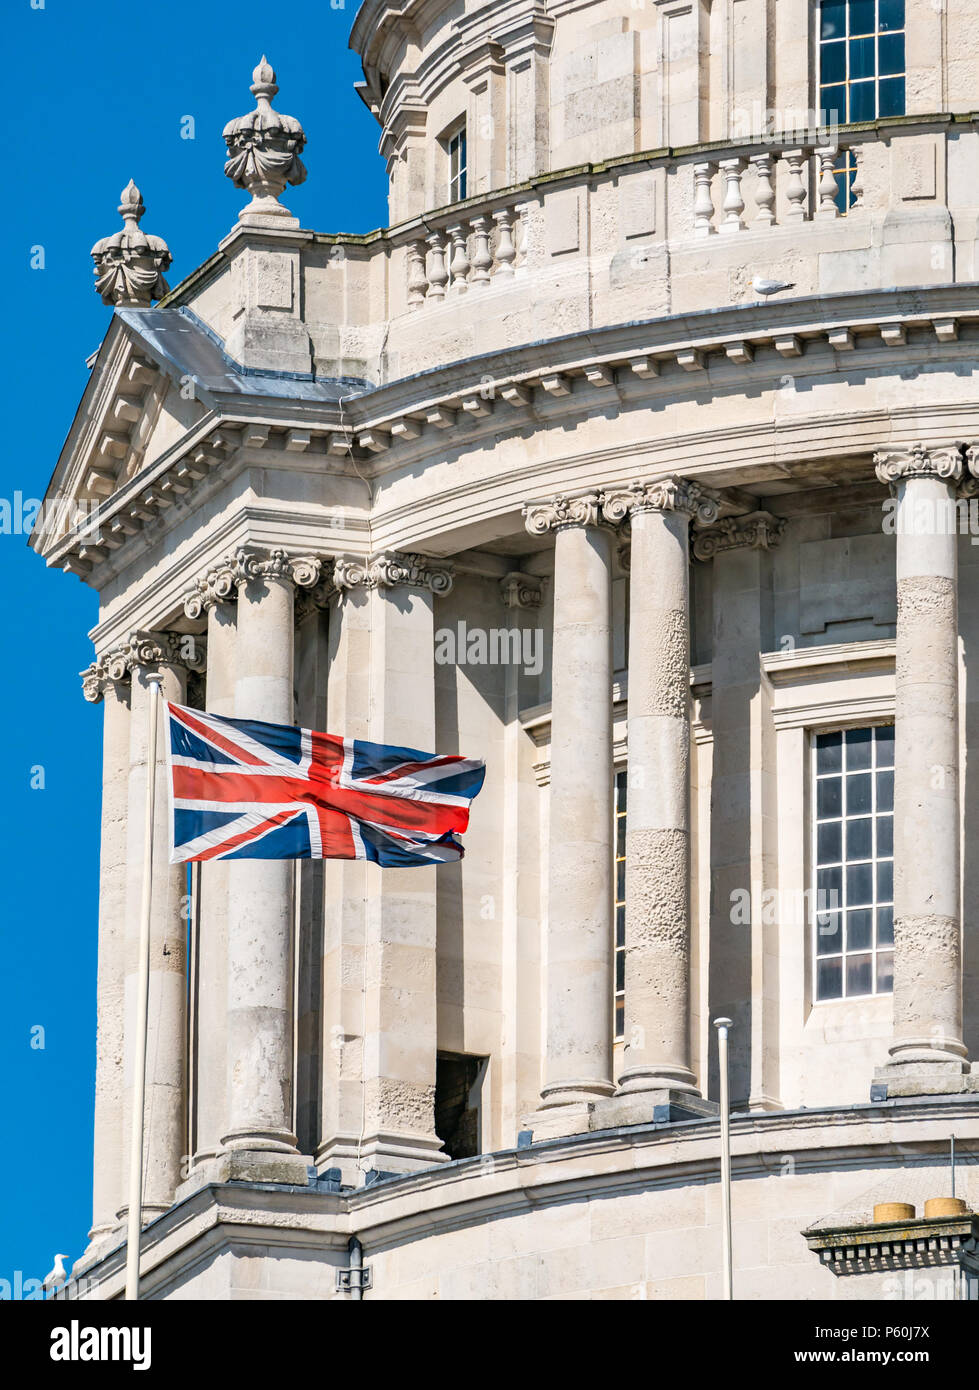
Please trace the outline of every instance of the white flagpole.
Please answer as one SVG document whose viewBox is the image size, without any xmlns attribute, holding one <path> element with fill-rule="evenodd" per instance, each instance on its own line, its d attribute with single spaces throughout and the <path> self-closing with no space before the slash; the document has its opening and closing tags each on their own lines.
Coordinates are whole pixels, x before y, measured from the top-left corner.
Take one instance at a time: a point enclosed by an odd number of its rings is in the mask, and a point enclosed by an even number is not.
<svg viewBox="0 0 979 1390">
<path fill-rule="evenodd" d="M 714 1019 L 714 1025 L 718 1031 L 718 1051 L 720 1091 L 721 1187 L 722 1215 L 722 1229 L 723 1299 L 733 1300 L 733 1253 L 732 1236 L 730 1123 L 728 1033 L 734 1022 L 728 1018 Z"/>
<path fill-rule="evenodd" d="M 144 1115 L 148 1019 L 151 908 L 153 865 L 154 802 L 161 675 L 152 674 L 147 677 L 149 696 L 143 870 L 140 923 L 136 1029 L 134 1056 L 134 1086 L 131 1133 L 126 1268 L 126 1300 L 139 1300 L 141 1215 L 143 1188 Z"/>
</svg>

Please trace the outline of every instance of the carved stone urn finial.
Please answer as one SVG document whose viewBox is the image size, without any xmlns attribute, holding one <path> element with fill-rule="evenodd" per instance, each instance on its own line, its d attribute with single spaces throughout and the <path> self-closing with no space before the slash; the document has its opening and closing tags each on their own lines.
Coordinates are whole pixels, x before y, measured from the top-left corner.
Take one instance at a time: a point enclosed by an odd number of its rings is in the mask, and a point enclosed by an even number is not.
<svg viewBox="0 0 979 1390">
<path fill-rule="evenodd" d="M 274 72 L 264 55 L 253 73 L 252 93 L 256 99 L 256 110 L 228 122 L 223 133 L 229 157 L 224 170 L 235 186 L 252 193 L 252 200 L 239 216 L 239 221 L 246 223 L 258 219 L 290 217 L 289 211 L 277 200 L 287 185 L 299 185 L 306 179 L 306 170 L 299 156 L 305 145 L 305 134 L 299 120 L 271 109 L 271 101 L 278 91 Z"/>
<path fill-rule="evenodd" d="M 123 219 L 123 228 L 112 236 L 100 240 L 93 247 L 91 253 L 94 262 L 95 288 L 105 304 L 115 307 L 147 307 L 168 293 L 169 288 L 162 273 L 170 266 L 172 259 L 169 249 L 161 238 L 144 233 L 138 225 L 146 209 L 139 190 L 131 179 L 122 193 L 118 211 Z"/>
</svg>

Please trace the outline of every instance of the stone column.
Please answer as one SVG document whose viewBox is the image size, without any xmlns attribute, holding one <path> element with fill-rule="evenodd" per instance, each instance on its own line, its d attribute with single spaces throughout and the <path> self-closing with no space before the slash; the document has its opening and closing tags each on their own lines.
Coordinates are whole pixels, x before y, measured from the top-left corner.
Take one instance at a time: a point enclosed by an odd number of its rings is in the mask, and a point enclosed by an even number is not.
<svg viewBox="0 0 979 1390">
<path fill-rule="evenodd" d="M 196 946 L 196 991 L 192 1000 L 191 1057 L 194 1079 L 194 1113 L 190 1123 L 194 1167 L 217 1154 L 228 1125 L 226 1033 L 227 1029 L 227 923 L 230 865 L 221 861 L 197 864 L 199 891 L 198 932 Z M 210 570 L 184 598 L 184 614 L 193 621 L 207 615 L 206 710 L 226 716 L 234 715 L 236 615 L 234 578 L 228 566 Z"/>
<path fill-rule="evenodd" d="M 117 1214 L 124 1205 L 126 1176 L 123 1170 L 124 1021 L 128 792 L 130 742 L 129 671 L 124 648 L 102 655 L 82 675 L 84 697 L 91 702 L 103 701 L 103 749 L 97 997 L 97 1039 L 94 1131 L 93 1222 L 89 1235 L 90 1246 L 96 1246 L 118 1229 Z"/>
<path fill-rule="evenodd" d="M 765 511 L 723 520 L 693 534 L 694 559 L 713 562 L 712 595 L 711 722 L 713 751 L 710 791 L 710 947 L 708 955 L 708 1018 L 730 1017 L 735 1021 L 729 1044 L 731 1098 L 733 1108 L 779 1109 L 778 990 L 779 916 L 762 912 L 765 890 L 777 887 L 778 869 L 774 731 L 769 683 L 762 670 L 761 653 L 773 649 L 771 561 L 767 553 L 779 541 L 785 523 Z M 716 1028 L 710 1028 L 707 1094 L 718 1096 Z M 750 894 L 750 920 L 732 909 Z"/>
<path fill-rule="evenodd" d="M 196 663 L 201 649 L 197 643 L 190 649 L 183 646 L 186 639 L 169 632 L 133 632 L 128 641 L 131 688 L 125 1014 L 126 1033 L 124 1131 L 126 1174 L 135 1076 L 135 1025 L 137 1006 L 140 906 L 143 875 L 143 847 L 146 775 L 156 777 L 147 1055 L 144 1118 L 144 1222 L 169 1208 L 183 1174 L 187 1143 L 186 1106 L 186 1025 L 188 898 L 185 866 L 168 863 L 170 834 L 165 741 L 161 728 L 155 768 L 147 769 L 149 694 L 148 676 L 157 672 L 162 678 L 160 688 L 161 726 L 165 702 L 186 703 L 187 665 Z"/>
<path fill-rule="evenodd" d="M 363 1050 L 363 1118 L 356 1151 L 360 1169 L 407 1173 L 447 1160 L 433 1126 L 436 1067 L 436 867 L 387 868 L 366 864 L 365 1003 Z M 337 560 L 333 578 L 342 595 L 363 587 L 369 593 L 370 625 L 369 738 L 430 753 L 436 751 L 434 680 L 434 599 L 450 590 L 452 578 L 449 568 L 418 555 L 389 554 L 375 556 L 367 563 Z"/>
<path fill-rule="evenodd" d="M 693 515 L 706 522 L 717 516 L 716 500 L 695 485 L 673 477 L 603 495 L 603 511 L 609 522 L 631 521 L 628 718 L 629 772 L 626 856 L 625 1067 L 619 1079 L 617 1110 L 625 1121 L 676 1118 L 704 1111 L 691 1064 L 690 993 L 690 735 L 689 526 Z"/>
<path fill-rule="evenodd" d="M 367 863 L 355 860 L 331 860 L 324 863 L 320 1122 L 322 1133 L 315 1160 L 321 1171 L 339 1167 L 345 1185 L 358 1186 L 363 1180 L 360 1149 L 364 1124 L 365 958 Z M 348 738 L 370 739 L 371 674 L 370 669 L 372 592 L 364 582 L 343 588 L 330 617 L 327 703 L 329 731 Z M 357 578 L 357 574 L 341 562 L 343 578 Z"/>
<path fill-rule="evenodd" d="M 910 449 L 885 452 L 875 458 L 878 479 L 889 484 L 896 499 L 897 632 L 895 677 L 894 898 L 894 1021 L 889 1063 L 877 1071 L 873 1095 L 880 1099 L 883 1086 L 887 1096 L 957 1092 L 973 1088 L 962 1037 L 957 568 L 956 488 L 964 472 L 961 447 L 926 449 L 919 445 Z"/>
<path fill-rule="evenodd" d="M 293 900 L 294 866 L 291 860 L 242 859 L 229 863 L 227 1041 L 228 1126 L 221 1144 L 236 1153 L 226 1157 L 225 1176 L 251 1176 L 287 1182 L 306 1182 L 306 1159 L 298 1159 L 293 1110 L 294 1079 L 293 1054 L 294 980 Z M 294 586 L 312 586 L 319 578 L 319 561 L 289 558 L 283 550 L 274 550 L 265 558 L 248 549 L 237 552 L 233 566 L 238 595 L 235 665 L 235 716 L 282 724 L 294 723 Z"/>
<path fill-rule="evenodd" d="M 527 528 L 533 535 L 555 532 L 552 682 L 550 830 L 546 982 L 546 1048 L 542 1108 L 572 1107 L 586 1129 L 590 1105 L 612 1094 L 612 1017 L 613 895 L 611 566 L 613 531 L 602 523 L 598 496 L 592 494 L 524 508 Z"/>
</svg>

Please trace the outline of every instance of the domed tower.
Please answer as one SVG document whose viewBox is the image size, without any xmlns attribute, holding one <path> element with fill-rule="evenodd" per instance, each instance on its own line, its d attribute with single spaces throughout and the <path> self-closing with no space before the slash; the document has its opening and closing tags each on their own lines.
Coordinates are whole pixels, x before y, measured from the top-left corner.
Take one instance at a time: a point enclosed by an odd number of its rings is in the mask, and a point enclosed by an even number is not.
<svg viewBox="0 0 979 1390">
<path fill-rule="evenodd" d="M 290 1296 L 719 1297 L 717 1017 L 729 1017 L 735 1241 L 739 1297 L 888 1297 L 873 1209 L 898 1198 L 916 1209 L 887 1231 L 909 1268 L 940 1235 L 942 1255 L 920 1271 L 938 1297 L 973 1226 L 965 1210 L 934 1221 L 923 1203 L 945 1192 L 938 1140 L 979 1137 L 974 1057 L 979 1040 L 979 883 L 967 852 L 979 794 L 969 757 L 979 699 L 977 318 L 979 26 L 971 0 L 488 0 L 365 0 L 351 31 L 390 180 L 390 224 L 365 237 L 303 228 L 279 200 L 304 177 L 302 124 L 278 113 L 276 76 L 264 58 L 252 77 L 257 109 L 227 126 L 228 176 L 252 198 L 211 258 L 168 291 L 164 243 L 114 237 L 112 276 L 98 264 L 99 291 L 116 308 L 51 486 L 51 522 L 34 536 L 40 554 L 97 589 L 101 607 L 84 694 L 105 706 L 95 1218 L 82 1272 L 98 1297 L 119 1291 L 133 1093 L 133 989 L 150 676 L 179 705 L 487 761 L 461 864 L 385 869 L 357 854 L 319 862 L 313 823 L 304 859 L 154 867 L 144 1206 L 143 1283 L 152 1296 L 228 1297 L 261 1287 Z"/>
</svg>

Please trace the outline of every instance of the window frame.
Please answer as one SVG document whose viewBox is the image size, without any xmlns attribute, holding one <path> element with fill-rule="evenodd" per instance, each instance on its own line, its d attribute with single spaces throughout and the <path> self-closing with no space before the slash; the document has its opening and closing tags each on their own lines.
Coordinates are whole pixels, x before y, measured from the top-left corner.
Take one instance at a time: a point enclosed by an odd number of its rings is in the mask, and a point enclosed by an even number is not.
<svg viewBox="0 0 979 1390">
<path fill-rule="evenodd" d="M 463 117 L 450 128 L 443 140 L 446 156 L 447 178 L 447 200 L 449 204 L 464 201 L 468 195 L 468 156 L 467 123 Z M 461 149 L 458 166 L 454 169 L 454 160 Z"/>
<path fill-rule="evenodd" d="M 806 800 L 809 823 L 807 832 L 809 901 L 806 926 L 807 992 L 810 1007 L 852 1004 L 855 1000 L 868 1000 L 893 996 L 893 866 L 895 861 L 893 835 L 893 801 L 890 813 L 892 821 L 891 855 L 878 855 L 877 823 L 883 812 L 878 808 L 876 772 L 894 770 L 894 763 L 878 768 L 875 729 L 895 727 L 894 718 L 884 717 L 820 725 L 808 729 L 808 784 Z M 870 818 L 872 826 L 871 858 L 848 860 L 846 850 L 847 807 L 842 803 L 839 817 L 825 817 L 821 823 L 818 812 L 818 783 L 832 776 L 840 776 L 844 784 L 848 773 L 845 752 L 839 773 L 821 774 L 817 772 L 818 738 L 840 733 L 846 750 L 846 734 L 866 729 L 871 731 L 874 750 L 870 769 L 872 794 L 870 811 L 866 817 L 861 814 L 852 819 Z M 818 843 L 818 826 L 838 819 L 841 829 L 842 899 L 839 906 L 841 939 L 839 952 L 819 954 Z M 854 908 L 869 908 L 872 914 L 871 945 L 851 951 L 847 949 L 847 915 L 846 869 L 848 862 L 856 864 L 868 863 L 872 866 L 873 891 L 871 904 L 857 903 Z M 873 990 L 863 993 L 846 993 L 846 966 L 848 957 L 870 954 L 873 982 Z M 841 994 L 820 998 L 818 992 L 818 972 L 820 961 L 837 958 L 841 964 Z M 877 866 L 889 862 L 892 866 L 891 902 L 877 900 Z M 878 939 L 877 910 L 888 905 L 892 913 L 892 942 L 881 944 Z M 878 958 L 889 953 L 891 957 L 891 988 L 878 989 Z"/>
</svg>

